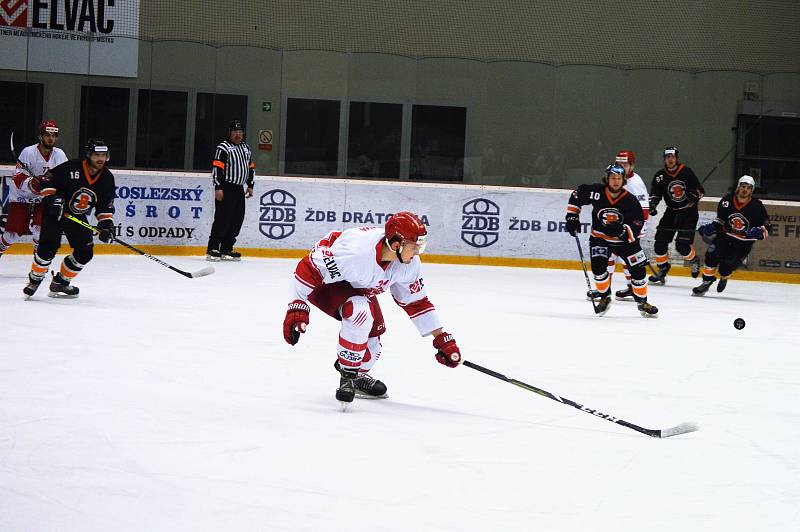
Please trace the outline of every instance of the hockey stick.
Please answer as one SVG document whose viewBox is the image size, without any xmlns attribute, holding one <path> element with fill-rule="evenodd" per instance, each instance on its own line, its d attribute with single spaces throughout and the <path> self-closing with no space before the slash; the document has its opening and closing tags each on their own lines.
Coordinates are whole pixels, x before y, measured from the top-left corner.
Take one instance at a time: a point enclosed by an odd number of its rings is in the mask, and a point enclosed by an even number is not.
<svg viewBox="0 0 800 532">
<path fill-rule="evenodd" d="M 582 411 L 623 426 L 655 438 L 665 438 L 699 430 L 699 426 L 695 423 L 691 422 L 682 423 L 673 427 L 666 429 L 651 429 L 645 428 L 585 406 L 566 398 L 551 393 L 547 391 L 506 376 L 502 374 L 468 361 L 464 360 L 463 365 L 475 370 L 548 398 L 574 407 Z"/>
<path fill-rule="evenodd" d="M 591 295 L 592 289 L 585 263 L 584 255 L 583 253 L 581 244 L 577 235 L 574 235 L 575 240 L 577 245 L 580 257 L 581 264 L 589 292 Z M 597 313 L 597 306 L 594 301 L 593 296 L 590 300 L 593 307 L 595 313 Z"/>
<path fill-rule="evenodd" d="M 212 265 L 201 269 L 195 272 L 189 272 L 181 270 L 169 264 L 162 260 L 143 251 L 113 235 L 112 240 L 135 252 L 148 258 L 188 278 L 195 278 L 210 275 L 215 271 Z M 65 212 L 62 216 L 94 232 L 99 234 L 99 229 Z"/>
</svg>

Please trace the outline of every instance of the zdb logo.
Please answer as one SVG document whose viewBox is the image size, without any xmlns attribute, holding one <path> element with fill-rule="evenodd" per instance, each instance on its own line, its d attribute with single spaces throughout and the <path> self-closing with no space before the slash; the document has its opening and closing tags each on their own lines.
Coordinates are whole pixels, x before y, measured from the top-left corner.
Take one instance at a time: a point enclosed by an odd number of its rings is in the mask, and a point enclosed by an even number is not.
<svg viewBox="0 0 800 532">
<path fill-rule="evenodd" d="M 259 229 L 262 234 L 271 239 L 282 239 L 288 237 L 295 231 L 296 211 L 296 198 L 288 192 L 283 190 L 275 189 L 263 194 L 260 199 L 260 208 Z"/>
<path fill-rule="evenodd" d="M 28 19 L 28 0 L 0 0 L 0 26 L 26 27 Z"/>
<path fill-rule="evenodd" d="M 465 203 L 462 208 L 462 230 L 461 237 L 464 242 L 473 247 L 481 248 L 490 246 L 497 242 L 499 237 L 500 217 L 500 209 L 497 204 L 487 199 L 479 198 Z"/>
</svg>

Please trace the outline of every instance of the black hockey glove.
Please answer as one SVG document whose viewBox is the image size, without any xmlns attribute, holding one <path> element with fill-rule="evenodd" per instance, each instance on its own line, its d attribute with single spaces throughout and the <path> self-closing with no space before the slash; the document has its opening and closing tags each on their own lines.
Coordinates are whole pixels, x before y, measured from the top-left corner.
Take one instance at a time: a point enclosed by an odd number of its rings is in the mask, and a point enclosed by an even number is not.
<svg viewBox="0 0 800 532">
<path fill-rule="evenodd" d="M 64 199 L 60 197 L 56 196 L 50 202 L 47 208 L 47 212 L 58 220 L 62 218 L 64 210 Z"/>
<path fill-rule="evenodd" d="M 657 215 L 658 211 L 657 210 L 657 204 L 659 203 L 651 199 L 649 205 L 649 216 L 653 216 Z"/>
<path fill-rule="evenodd" d="M 581 226 L 578 214 L 572 213 L 568 213 L 565 218 L 566 222 L 566 229 L 573 238 L 579 231 L 580 233 Z"/>
<path fill-rule="evenodd" d="M 113 221 L 109 219 L 103 219 L 98 223 L 97 228 L 99 232 L 98 238 L 105 243 L 109 243 L 113 241 L 114 237 L 114 228 Z"/>
</svg>

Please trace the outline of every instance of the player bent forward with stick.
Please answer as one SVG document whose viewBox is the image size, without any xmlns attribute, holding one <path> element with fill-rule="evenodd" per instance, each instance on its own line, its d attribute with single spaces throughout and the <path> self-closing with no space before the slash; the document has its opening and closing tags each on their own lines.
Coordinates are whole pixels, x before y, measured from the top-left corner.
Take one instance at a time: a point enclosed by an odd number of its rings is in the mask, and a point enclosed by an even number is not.
<svg viewBox="0 0 800 532">
<path fill-rule="evenodd" d="M 398 212 L 389 219 L 383 228 L 356 228 L 328 233 L 297 265 L 294 276 L 293 301 L 289 303 L 283 326 L 284 340 L 294 346 L 309 323 L 310 302 L 325 313 L 341 322 L 337 346 L 337 359 L 333 367 L 340 373 L 340 384 L 335 397 L 345 405 L 352 402 L 358 391 L 360 397 L 373 398 L 386 397 L 387 388 L 384 383 L 371 377 L 368 373 L 381 355 L 380 337 L 386 330 L 377 295 L 388 289 L 396 302 L 408 315 L 422 336 L 432 336 L 438 362 L 452 368 L 460 365 L 462 358 L 454 337 L 444 331 L 435 307 L 428 299 L 421 275 L 421 262 L 418 255 L 425 250 L 427 231 L 421 220 L 411 212 Z"/>
</svg>

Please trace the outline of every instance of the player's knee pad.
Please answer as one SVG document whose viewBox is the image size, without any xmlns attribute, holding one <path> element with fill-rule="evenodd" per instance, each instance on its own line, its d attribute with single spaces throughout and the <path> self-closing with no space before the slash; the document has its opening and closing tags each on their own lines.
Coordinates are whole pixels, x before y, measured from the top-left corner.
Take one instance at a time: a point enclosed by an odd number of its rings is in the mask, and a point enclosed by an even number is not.
<svg viewBox="0 0 800 532">
<path fill-rule="evenodd" d="M 656 240 L 654 243 L 654 252 L 658 255 L 663 255 L 667 254 L 669 241 L 667 240 Z"/>
<path fill-rule="evenodd" d="M 342 333 L 352 337 L 360 342 L 365 342 L 372 327 L 374 318 L 370 302 L 368 298 L 363 296 L 351 296 L 341 307 L 340 312 L 342 319 Z"/>
<path fill-rule="evenodd" d="M 678 252 L 685 257 L 691 254 L 692 249 L 693 237 L 689 237 L 679 236 L 675 242 L 675 247 Z"/>
<path fill-rule="evenodd" d="M 10 246 L 20 238 L 16 232 L 10 231 L 6 231 L 0 235 L 0 249 L 4 249 Z"/>
<path fill-rule="evenodd" d="M 608 264 L 610 256 L 610 249 L 606 246 L 590 246 L 590 254 L 591 268 L 593 273 L 596 277 L 602 273 L 608 274 Z"/>
<path fill-rule="evenodd" d="M 87 245 L 79 246 L 73 250 L 72 256 L 75 260 L 85 266 L 93 257 L 93 244 L 89 244 Z"/>
</svg>

